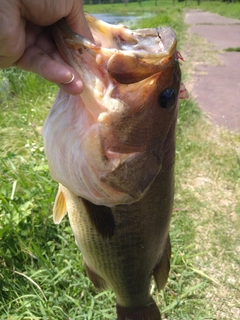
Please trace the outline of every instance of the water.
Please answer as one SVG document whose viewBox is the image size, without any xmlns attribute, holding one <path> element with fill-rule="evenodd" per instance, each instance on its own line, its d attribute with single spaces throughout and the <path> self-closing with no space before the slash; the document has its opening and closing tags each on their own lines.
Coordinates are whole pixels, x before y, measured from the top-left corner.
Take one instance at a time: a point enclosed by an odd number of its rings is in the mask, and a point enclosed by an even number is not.
<svg viewBox="0 0 240 320">
<path fill-rule="evenodd" d="M 94 14 L 90 14 L 99 20 L 102 20 L 108 23 L 113 24 L 117 24 L 131 22 L 131 24 L 134 20 L 135 22 L 138 18 L 139 20 L 141 18 L 137 16 L 127 15 L 117 15 L 105 13 L 98 13 Z"/>
</svg>

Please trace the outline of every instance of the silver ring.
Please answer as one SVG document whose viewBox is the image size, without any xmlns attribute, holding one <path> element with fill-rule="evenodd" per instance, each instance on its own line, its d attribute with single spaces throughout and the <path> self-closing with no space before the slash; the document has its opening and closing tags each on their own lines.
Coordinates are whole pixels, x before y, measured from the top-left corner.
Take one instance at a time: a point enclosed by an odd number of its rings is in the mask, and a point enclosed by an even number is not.
<svg viewBox="0 0 240 320">
<path fill-rule="evenodd" d="M 63 82 L 63 84 L 68 84 L 72 83 L 75 77 L 73 73 L 72 75 L 72 79 L 71 77 L 70 81 L 66 82 Z"/>
</svg>

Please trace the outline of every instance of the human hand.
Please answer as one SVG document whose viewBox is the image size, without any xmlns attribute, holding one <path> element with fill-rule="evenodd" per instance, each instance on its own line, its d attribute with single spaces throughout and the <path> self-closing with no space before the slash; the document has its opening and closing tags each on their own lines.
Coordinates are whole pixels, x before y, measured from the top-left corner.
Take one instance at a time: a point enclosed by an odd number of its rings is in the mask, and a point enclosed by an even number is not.
<svg viewBox="0 0 240 320">
<path fill-rule="evenodd" d="M 49 81 L 56 83 L 61 88 L 71 94 L 78 94 L 82 92 L 83 88 L 83 83 L 79 76 L 73 68 L 66 64 L 60 55 L 52 38 L 50 30 L 46 27 L 54 23 L 63 17 L 65 17 L 68 24 L 74 31 L 79 33 L 92 41 L 92 35 L 85 18 L 81 0 L 8 0 L 0 0 L 0 68 L 6 68 L 14 65 L 21 69 L 31 71 L 37 73 Z"/>
</svg>

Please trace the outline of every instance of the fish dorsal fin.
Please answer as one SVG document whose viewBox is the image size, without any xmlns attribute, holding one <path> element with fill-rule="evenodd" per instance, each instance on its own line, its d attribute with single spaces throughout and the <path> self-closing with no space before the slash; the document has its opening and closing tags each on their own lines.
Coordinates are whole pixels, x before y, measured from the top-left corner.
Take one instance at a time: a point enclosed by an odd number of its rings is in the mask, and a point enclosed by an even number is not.
<svg viewBox="0 0 240 320">
<path fill-rule="evenodd" d="M 181 82 L 180 86 L 179 95 L 179 99 L 188 99 L 189 97 L 189 95 L 187 90 L 184 84 Z"/>
<path fill-rule="evenodd" d="M 59 224 L 62 220 L 66 214 L 67 213 L 67 209 L 66 202 L 64 195 L 61 189 L 61 188 L 60 184 L 59 187 L 55 200 L 53 210 L 53 220 L 55 224 Z"/>
</svg>

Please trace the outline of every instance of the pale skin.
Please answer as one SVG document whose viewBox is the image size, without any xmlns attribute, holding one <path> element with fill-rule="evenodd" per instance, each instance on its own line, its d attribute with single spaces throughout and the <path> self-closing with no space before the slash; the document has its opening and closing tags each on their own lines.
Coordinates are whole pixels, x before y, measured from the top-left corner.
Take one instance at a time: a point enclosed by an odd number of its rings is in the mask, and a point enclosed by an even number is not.
<svg viewBox="0 0 240 320">
<path fill-rule="evenodd" d="M 7 68 L 12 66 L 16 66 L 21 69 L 37 73 L 47 80 L 55 83 L 63 90 L 71 94 L 78 94 L 82 92 L 83 88 L 83 83 L 79 76 L 74 69 L 67 65 L 60 55 L 53 41 L 52 36 L 47 27 L 64 17 L 69 25 L 75 32 L 79 33 L 92 41 L 92 36 L 84 15 L 82 4 L 82 0 L 0 0 L 0 68 Z"/>
</svg>

